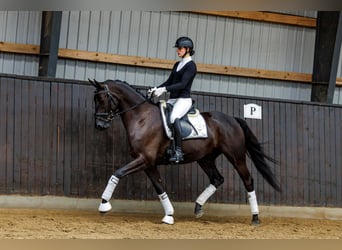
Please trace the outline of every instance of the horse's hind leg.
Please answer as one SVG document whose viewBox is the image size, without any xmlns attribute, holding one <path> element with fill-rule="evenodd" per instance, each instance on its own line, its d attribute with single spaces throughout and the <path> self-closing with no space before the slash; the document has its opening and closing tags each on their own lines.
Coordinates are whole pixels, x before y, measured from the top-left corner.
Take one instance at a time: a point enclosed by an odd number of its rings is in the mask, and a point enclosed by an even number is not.
<svg viewBox="0 0 342 250">
<path fill-rule="evenodd" d="M 257 200 L 254 188 L 253 178 L 252 178 L 248 169 L 246 165 L 246 160 L 245 155 L 244 157 L 238 161 L 237 161 L 233 164 L 241 179 L 247 191 L 248 199 L 251 211 L 252 217 L 252 224 L 255 225 L 261 224 L 260 223 L 258 216 L 259 212 Z"/>
<path fill-rule="evenodd" d="M 197 162 L 200 166 L 208 176 L 210 181 L 210 185 L 200 194 L 196 200 L 194 213 L 195 213 L 196 218 L 199 218 L 203 216 L 203 212 L 202 207 L 209 198 L 214 194 L 216 190 L 224 181 L 224 179 L 217 169 L 215 162 L 216 156 L 211 155 L 204 158 L 203 158 Z"/>
<path fill-rule="evenodd" d="M 151 181 L 158 195 L 160 201 L 164 209 L 165 215 L 162 220 L 163 223 L 170 224 L 174 224 L 174 220 L 173 216 L 174 212 L 174 209 L 166 193 L 162 184 L 162 181 L 158 169 L 154 166 L 146 169 L 145 168 L 145 172 Z"/>
</svg>

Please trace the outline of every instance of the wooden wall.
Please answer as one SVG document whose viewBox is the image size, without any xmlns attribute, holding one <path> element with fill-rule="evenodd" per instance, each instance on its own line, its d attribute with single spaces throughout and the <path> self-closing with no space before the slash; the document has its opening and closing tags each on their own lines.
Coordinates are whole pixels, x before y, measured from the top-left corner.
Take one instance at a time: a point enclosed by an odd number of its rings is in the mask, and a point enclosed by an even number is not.
<svg viewBox="0 0 342 250">
<path fill-rule="evenodd" d="M 125 131 L 119 118 L 113 121 L 113 126 L 107 131 L 98 131 L 94 127 L 93 87 L 84 82 L 53 79 L 45 79 L 22 77 L 10 75 L 0 75 L 0 195 L 20 194 L 25 195 L 47 195 L 100 198 L 109 177 L 115 169 L 132 160 L 128 154 Z M 254 103 L 262 106 L 263 120 L 247 119 L 248 124 L 264 144 L 265 151 L 280 162 L 279 166 L 271 165 L 283 188 L 283 193 L 276 193 L 260 176 L 252 164 L 248 161 L 256 186 L 259 203 L 265 205 L 312 206 L 327 206 L 338 207 L 342 206 L 341 161 L 342 135 L 342 107 L 337 105 L 325 105 L 301 102 L 289 102 L 276 100 L 226 95 L 217 95 L 196 92 L 192 95 L 200 111 L 218 110 L 234 116 L 243 117 L 243 104 Z M 209 182 L 196 163 L 179 166 L 159 166 L 168 193 L 173 201 L 194 201 Z M 237 174 L 224 158 L 218 158 L 217 166 L 225 178 L 225 183 L 218 190 L 215 196 L 211 198 L 210 202 L 242 204 L 246 203 L 246 193 Z M 142 172 L 121 179 L 113 198 L 141 200 L 150 200 L 157 199 L 156 194 L 150 182 Z"/>
</svg>

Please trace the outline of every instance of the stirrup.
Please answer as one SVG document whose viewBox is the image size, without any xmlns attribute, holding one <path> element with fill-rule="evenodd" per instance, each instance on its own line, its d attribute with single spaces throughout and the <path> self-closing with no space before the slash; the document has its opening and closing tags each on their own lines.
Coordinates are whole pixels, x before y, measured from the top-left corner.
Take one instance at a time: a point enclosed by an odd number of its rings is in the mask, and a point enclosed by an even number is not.
<svg viewBox="0 0 342 250">
<path fill-rule="evenodd" d="M 169 161 L 177 163 L 179 163 L 179 162 L 184 160 L 182 151 L 178 149 L 176 149 L 173 156 L 169 159 Z"/>
</svg>

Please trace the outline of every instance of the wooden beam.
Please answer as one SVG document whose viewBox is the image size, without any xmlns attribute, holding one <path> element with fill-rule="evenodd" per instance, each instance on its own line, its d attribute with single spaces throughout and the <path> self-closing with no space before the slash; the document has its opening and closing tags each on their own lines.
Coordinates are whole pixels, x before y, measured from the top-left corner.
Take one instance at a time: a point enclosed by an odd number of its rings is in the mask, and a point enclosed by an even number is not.
<svg viewBox="0 0 342 250">
<path fill-rule="evenodd" d="M 193 13 L 208 15 L 220 16 L 222 17 L 237 18 L 255 21 L 275 23 L 280 24 L 297 26 L 311 28 L 316 28 L 316 18 L 305 17 L 292 15 L 282 14 L 269 12 L 253 11 L 190 11 Z"/>
<path fill-rule="evenodd" d="M 59 49 L 59 56 L 62 58 L 102 62 L 128 65 L 133 66 L 148 67 L 166 69 L 172 69 L 175 61 L 171 60 L 141 57 L 137 56 L 128 56 L 85 51 L 65 49 Z M 275 71 L 239 67 L 197 63 L 198 72 L 202 73 L 226 75 L 237 76 L 278 80 L 302 82 L 310 83 L 312 79 L 312 75 L 308 74 L 291 72 Z"/>
<path fill-rule="evenodd" d="M 19 54 L 38 55 L 39 55 L 40 47 L 39 45 L 22 44 L 12 43 L 0 41 L 0 52 L 14 53 Z"/>
<path fill-rule="evenodd" d="M 83 51 L 79 50 L 65 49 L 59 49 L 59 57 L 69 59 L 73 59 L 89 61 L 109 63 L 127 65 L 134 66 L 147 67 L 165 69 L 171 69 L 175 61 L 171 60 L 161 59 L 144 57 L 136 56 L 131 56 L 114 54 L 110 54 L 98 52 Z"/>
<path fill-rule="evenodd" d="M 118 64 L 133 66 L 154 68 L 163 69 L 171 69 L 175 61 L 173 60 L 134 56 L 121 55 L 86 51 L 67 49 L 60 48 L 58 54 L 59 58 L 88 61 L 105 63 Z M 312 74 L 292 72 L 279 71 L 260 69 L 240 67 L 219 65 L 198 63 L 197 62 L 198 72 L 201 73 L 236 76 L 239 77 L 247 77 L 265 79 L 300 82 L 305 83 L 311 83 L 312 79 Z M 18 44 L 4 42 L 0 42 L 0 52 L 2 52 L 35 55 L 39 56 L 39 45 Z M 336 86 L 342 86 L 342 78 L 337 78 L 336 82 Z"/>
</svg>

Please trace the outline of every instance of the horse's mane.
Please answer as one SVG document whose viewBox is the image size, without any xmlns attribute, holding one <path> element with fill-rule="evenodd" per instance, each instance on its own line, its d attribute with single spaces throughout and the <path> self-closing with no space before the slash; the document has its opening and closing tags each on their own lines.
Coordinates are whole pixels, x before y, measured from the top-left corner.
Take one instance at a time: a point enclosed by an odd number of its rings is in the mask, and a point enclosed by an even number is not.
<svg viewBox="0 0 342 250">
<path fill-rule="evenodd" d="M 142 93 L 141 90 L 133 86 L 126 81 L 120 80 L 121 79 L 117 79 L 115 80 L 106 80 L 104 83 L 112 82 L 116 83 L 120 83 L 129 87 L 140 95 L 148 102 L 155 105 L 158 105 L 158 103 L 155 103 L 151 97 L 150 99 L 147 95 L 147 94 Z"/>
</svg>

